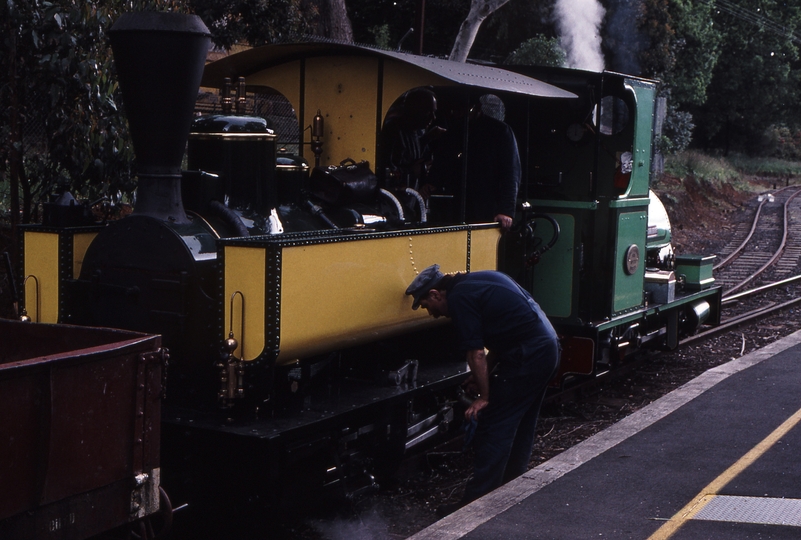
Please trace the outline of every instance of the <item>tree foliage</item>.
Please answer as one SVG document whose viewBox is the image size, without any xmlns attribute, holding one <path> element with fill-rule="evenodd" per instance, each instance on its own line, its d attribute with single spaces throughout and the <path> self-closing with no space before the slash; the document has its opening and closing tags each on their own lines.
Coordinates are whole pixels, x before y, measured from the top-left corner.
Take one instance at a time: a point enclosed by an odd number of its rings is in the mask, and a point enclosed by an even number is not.
<svg viewBox="0 0 801 540">
<path fill-rule="evenodd" d="M 194 13 L 201 17 L 211 31 L 214 44 L 220 48 L 227 49 L 238 43 L 247 43 L 253 46 L 258 46 L 273 42 L 282 41 L 295 34 L 303 32 L 313 33 L 312 28 L 321 18 L 323 0 L 188 0 Z M 307 10 L 304 18 L 303 7 Z"/>
<path fill-rule="evenodd" d="M 3 142 L 0 152 L 0 173 L 22 192 L 22 220 L 27 223 L 37 199 L 42 199 L 58 185 L 93 197 L 100 192 L 124 188 L 129 181 L 132 153 L 128 140 L 127 123 L 119 111 L 119 94 L 108 45 L 106 31 L 125 5 L 121 2 L 92 3 L 66 0 L 52 2 L 12 1 L 5 4 L 6 32 L 0 57 L 0 102 L 4 105 L 0 111 L 0 126 Z"/>
<path fill-rule="evenodd" d="M 562 48 L 558 39 L 553 37 L 549 38 L 541 35 L 529 39 L 524 42 L 506 58 L 506 63 L 511 64 L 518 64 L 541 65 L 557 67 L 564 67 L 566 62 L 566 53 Z"/>
<path fill-rule="evenodd" d="M 675 65 L 676 50 L 675 31 L 673 27 L 674 21 L 669 10 L 669 0 L 645 0 L 642 4 L 642 13 L 636 26 L 645 38 L 645 43 L 639 42 L 639 61 L 641 66 L 642 74 L 646 74 L 651 77 L 664 78 Z"/>
<path fill-rule="evenodd" d="M 670 153 L 682 151 L 691 143 L 695 124 L 691 108 L 704 105 L 706 98 L 706 90 L 711 80 L 713 69 L 718 59 L 720 34 L 711 21 L 711 5 L 704 0 L 644 0 L 638 28 L 640 40 L 636 57 L 640 75 L 658 79 L 664 82 L 659 95 L 668 99 L 663 138 L 660 145 L 663 152 Z"/>
<path fill-rule="evenodd" d="M 662 129 L 661 140 L 657 141 L 659 151 L 663 154 L 673 154 L 681 152 L 688 148 L 692 141 L 693 132 L 695 128 L 695 124 L 692 114 L 687 111 L 679 109 L 676 101 L 670 99 L 670 91 L 668 89 L 663 91 L 663 96 L 667 98 L 667 108 L 665 120 Z"/>
<path fill-rule="evenodd" d="M 500 61 L 504 59 L 530 39 L 551 39 L 557 37 L 556 31 L 552 22 L 554 17 L 554 3 L 548 2 L 535 2 L 516 0 L 512 0 L 498 10 L 482 24 L 471 51 L 471 57 L 487 60 Z"/>
<path fill-rule="evenodd" d="M 707 92 L 720 52 L 720 44 L 722 36 L 720 25 L 715 24 L 713 19 L 714 9 L 713 4 L 697 0 L 671 0 L 670 9 L 672 16 L 672 26 L 675 32 L 674 61 L 671 68 L 665 75 L 669 82 L 675 102 L 684 106 L 696 106 L 704 104 L 707 99 Z"/>
<path fill-rule="evenodd" d="M 798 47 L 791 32 L 799 22 L 799 8 L 771 0 L 741 0 L 741 7 L 761 16 L 755 22 L 734 17 L 724 12 L 718 12 L 714 21 L 723 27 L 720 54 L 707 90 L 708 96 L 705 104 L 697 109 L 698 138 L 705 146 L 720 148 L 725 152 L 737 150 L 753 153 L 759 149 L 762 135 L 771 124 L 789 121 L 798 125 L 799 111 L 796 98 L 799 85 Z M 790 31 L 782 33 L 763 21 L 780 21 Z"/>
<path fill-rule="evenodd" d="M 381 45 L 386 44 L 391 50 L 400 47 L 405 50 L 411 50 L 414 36 L 406 34 L 414 27 L 417 4 L 417 0 L 346 0 L 349 16 L 353 25 L 354 41 L 358 43 Z M 425 8 L 424 37 L 424 54 L 444 56 L 450 52 L 461 21 L 468 14 L 469 2 L 465 0 L 440 0 L 436 2 L 427 2 Z M 376 27 L 386 29 L 376 34 Z"/>
</svg>

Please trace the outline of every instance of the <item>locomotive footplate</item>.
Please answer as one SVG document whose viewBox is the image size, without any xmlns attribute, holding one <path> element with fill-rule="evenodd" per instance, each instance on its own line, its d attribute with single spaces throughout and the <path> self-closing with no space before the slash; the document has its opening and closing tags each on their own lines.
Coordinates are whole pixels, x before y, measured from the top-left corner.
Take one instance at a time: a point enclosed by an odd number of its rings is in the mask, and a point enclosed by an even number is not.
<svg viewBox="0 0 801 540">
<path fill-rule="evenodd" d="M 191 505 L 205 499 L 218 501 L 221 493 L 237 498 L 269 497 L 271 507 L 323 490 L 338 496 L 351 496 L 373 482 L 373 477 L 381 478 L 393 472 L 405 454 L 427 442 L 458 427 L 458 389 L 469 372 L 465 361 L 419 362 L 415 383 L 408 377 L 398 385 L 387 386 L 369 380 L 345 377 L 308 395 L 302 409 L 289 413 L 274 412 L 272 417 L 232 416 L 230 411 L 166 405 L 163 421 L 164 484 L 174 487 L 173 499 L 180 505 L 182 495 Z M 202 479 L 197 477 L 196 471 L 206 471 Z"/>
</svg>

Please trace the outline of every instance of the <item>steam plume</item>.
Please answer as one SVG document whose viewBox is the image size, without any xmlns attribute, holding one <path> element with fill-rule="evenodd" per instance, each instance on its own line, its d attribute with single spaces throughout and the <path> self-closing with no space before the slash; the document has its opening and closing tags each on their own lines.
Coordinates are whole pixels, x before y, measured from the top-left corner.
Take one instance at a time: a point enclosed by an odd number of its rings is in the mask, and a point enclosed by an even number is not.
<svg viewBox="0 0 801 540">
<path fill-rule="evenodd" d="M 601 51 L 601 43 L 600 26 L 606 12 L 597 0 L 557 0 L 556 7 L 557 26 L 562 46 L 567 53 L 568 66 L 581 69 L 600 71 L 604 70 L 604 60 Z"/>
</svg>

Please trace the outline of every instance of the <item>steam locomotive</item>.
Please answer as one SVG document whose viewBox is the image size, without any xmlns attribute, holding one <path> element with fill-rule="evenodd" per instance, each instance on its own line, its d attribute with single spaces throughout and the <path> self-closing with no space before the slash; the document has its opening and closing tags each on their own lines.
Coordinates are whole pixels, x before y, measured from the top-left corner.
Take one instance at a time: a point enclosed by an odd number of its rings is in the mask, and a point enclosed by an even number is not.
<svg viewBox="0 0 801 540">
<path fill-rule="evenodd" d="M 336 488 L 351 495 L 375 486 L 375 475 L 390 473 L 404 454 L 458 428 L 466 363 L 450 348 L 448 325 L 414 310 L 403 291 L 419 270 L 438 262 L 445 273 L 498 269 L 510 274 L 534 295 L 561 334 L 563 353 L 555 386 L 600 374 L 642 347 L 675 348 L 681 336 L 720 321 L 720 289 L 713 284 L 710 256 L 675 256 L 670 249 L 670 229 L 664 209 L 649 190 L 657 82 L 625 75 L 529 66 L 481 66 L 352 45 L 313 42 L 271 45 L 242 52 L 204 66 L 210 37 L 200 18 L 168 13 L 141 13 L 122 16 L 109 32 L 137 158 L 138 186 L 134 214 L 118 221 L 86 225 L 53 208 L 46 223 L 22 229 L 19 277 L 25 279 L 24 306 L 33 321 L 109 327 L 161 334 L 170 356 L 162 429 L 162 479 L 170 492 L 189 499 L 226 486 L 235 492 L 285 497 L 310 486 Z M 464 183 L 428 202 L 412 186 L 370 176 L 358 187 L 328 178 L 343 169 L 363 172 L 381 158 L 383 120 L 404 93 L 424 85 L 439 95 L 442 110 L 453 100 L 488 94 L 500 96 L 517 139 L 523 172 L 515 227 L 503 236 L 495 223 L 464 223 Z M 275 95 L 292 105 L 294 141 L 270 129 L 270 115 L 233 115 L 232 108 L 253 93 Z M 223 114 L 193 118 L 199 86 L 223 88 Z M 292 156 L 281 148 L 295 144 Z"/>
</svg>

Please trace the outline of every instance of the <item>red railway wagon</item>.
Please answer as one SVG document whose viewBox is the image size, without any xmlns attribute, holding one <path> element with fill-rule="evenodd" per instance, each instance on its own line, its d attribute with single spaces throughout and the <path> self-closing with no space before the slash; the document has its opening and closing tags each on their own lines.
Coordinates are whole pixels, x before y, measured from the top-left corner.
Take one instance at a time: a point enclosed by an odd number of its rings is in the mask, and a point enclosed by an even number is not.
<svg viewBox="0 0 801 540">
<path fill-rule="evenodd" d="M 0 319 L 0 487 L 0 539 L 82 539 L 141 519 L 158 511 L 160 505 L 159 468 L 160 412 L 162 392 L 162 376 L 166 359 L 160 337 L 120 330 L 29 323 Z"/>
</svg>

